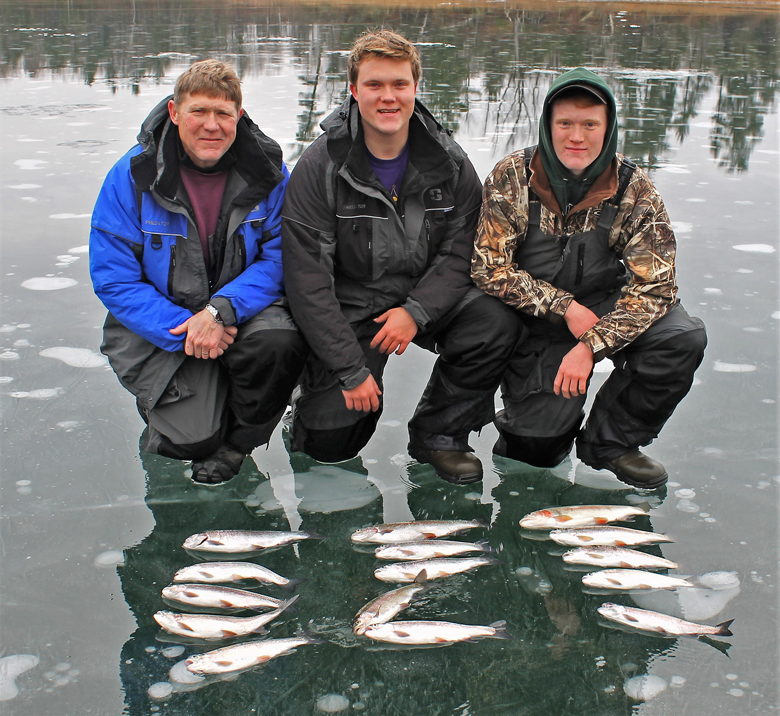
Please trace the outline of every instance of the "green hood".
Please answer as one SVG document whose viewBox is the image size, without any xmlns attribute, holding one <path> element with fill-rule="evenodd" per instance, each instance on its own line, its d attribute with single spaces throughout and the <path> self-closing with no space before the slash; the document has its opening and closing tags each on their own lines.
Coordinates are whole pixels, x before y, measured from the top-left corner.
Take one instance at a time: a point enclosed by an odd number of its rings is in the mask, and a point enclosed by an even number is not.
<svg viewBox="0 0 780 716">
<path fill-rule="evenodd" d="M 540 123 L 538 148 L 543 166 L 560 207 L 564 215 L 583 199 L 594 182 L 607 168 L 614 158 L 617 147 L 618 126 L 615 99 L 607 83 L 595 73 L 580 67 L 562 74 L 552 83 L 544 102 Z M 575 177 L 559 160 L 554 150 L 550 133 L 550 99 L 562 89 L 573 84 L 584 84 L 592 86 L 607 99 L 608 123 L 604 144 L 598 158 L 586 168 L 580 177 Z"/>
</svg>

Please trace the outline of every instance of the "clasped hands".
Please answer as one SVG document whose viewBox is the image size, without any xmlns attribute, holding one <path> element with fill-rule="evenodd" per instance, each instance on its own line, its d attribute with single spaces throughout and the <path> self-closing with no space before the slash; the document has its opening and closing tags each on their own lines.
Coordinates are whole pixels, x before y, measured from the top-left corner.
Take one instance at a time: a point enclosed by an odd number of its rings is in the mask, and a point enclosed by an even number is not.
<svg viewBox="0 0 780 716">
<path fill-rule="evenodd" d="M 195 314 L 178 326 L 168 331 L 174 335 L 180 335 L 186 332 L 184 347 L 186 355 L 201 359 L 214 359 L 222 355 L 227 348 L 233 343 L 238 331 L 237 326 L 230 326 L 226 327 L 221 323 L 215 321 L 211 313 L 204 309 Z"/>
<path fill-rule="evenodd" d="M 383 325 L 374 337 L 370 344 L 370 348 L 378 348 L 382 353 L 389 354 L 395 352 L 398 356 L 403 353 L 415 336 L 418 330 L 418 326 L 412 317 L 404 308 L 398 307 L 388 310 L 373 320 Z M 365 381 L 353 389 L 342 391 L 347 409 L 365 412 L 371 411 L 376 412 L 379 408 L 379 398 L 382 393 L 371 374 Z"/>
<path fill-rule="evenodd" d="M 562 395 L 567 399 L 576 396 L 586 394 L 588 380 L 592 372 L 594 364 L 594 356 L 589 346 L 580 341 L 563 357 L 554 382 L 554 391 L 556 395 Z M 572 299 L 564 315 L 567 326 L 574 337 L 578 338 L 599 321 L 598 316 L 589 309 Z"/>
</svg>

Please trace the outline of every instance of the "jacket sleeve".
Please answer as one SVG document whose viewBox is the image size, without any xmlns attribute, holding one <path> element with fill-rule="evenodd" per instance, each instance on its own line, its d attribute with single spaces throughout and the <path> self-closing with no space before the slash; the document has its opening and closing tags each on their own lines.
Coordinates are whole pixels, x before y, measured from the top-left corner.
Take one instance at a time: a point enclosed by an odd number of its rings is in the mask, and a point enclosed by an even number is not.
<svg viewBox="0 0 780 716">
<path fill-rule="evenodd" d="M 420 328 L 424 329 L 443 316 L 454 307 L 473 285 L 470 274 L 470 263 L 481 198 L 480 181 L 470 161 L 465 157 L 460 168 L 455 194 L 454 208 L 447 217 L 447 233 L 438 248 L 437 253 L 416 286 L 412 289 L 402 307 L 408 311 Z"/>
<path fill-rule="evenodd" d="M 675 263 L 676 253 L 676 242 L 673 230 L 660 194 L 641 169 L 637 169 L 621 203 L 620 215 L 624 219 L 612 230 L 618 234 L 614 249 L 619 253 L 629 273 L 629 283 L 622 290 L 613 310 L 602 317 L 594 326 L 581 336 L 580 340 L 588 344 L 597 360 L 610 355 L 623 348 L 649 328 L 652 324 L 666 314 L 675 302 L 677 292 Z"/>
<path fill-rule="evenodd" d="M 282 251 L 285 287 L 294 319 L 315 354 L 341 380 L 344 387 L 352 389 L 364 381 L 369 375 L 362 350 L 353 331 L 341 310 L 334 288 L 334 260 L 337 237 L 335 211 L 327 196 L 333 183 L 329 172 L 333 170 L 323 138 L 310 146 L 301 157 L 291 175 L 282 215 Z"/>
<path fill-rule="evenodd" d="M 281 226 L 282 208 L 289 177 L 289 173 L 285 165 L 282 165 L 283 179 L 266 198 L 267 217 L 263 227 L 262 237 L 258 237 L 257 255 L 255 259 L 240 275 L 217 291 L 211 298 L 211 302 L 219 311 L 226 325 L 240 324 L 253 317 L 284 295 L 284 285 L 282 265 L 281 236 Z"/>
<path fill-rule="evenodd" d="M 471 271 L 474 282 L 483 291 L 528 314 L 559 323 L 573 298 L 572 294 L 557 288 L 545 281 L 535 279 L 527 272 L 518 268 L 514 260 L 515 251 L 525 238 L 528 222 L 528 190 L 523 161 L 523 151 L 511 154 L 499 162 L 486 180 L 483 192 L 482 209 L 478 224 Z"/>
<path fill-rule="evenodd" d="M 181 324 L 192 315 L 190 311 L 174 304 L 143 278 L 142 267 L 132 247 L 143 248 L 144 236 L 140 228 L 139 213 L 135 188 L 129 169 L 129 156 L 125 156 L 109 173 L 98 197 L 92 218 L 89 255 L 91 276 L 95 293 L 118 321 L 131 331 L 164 350 L 178 351 L 183 349 L 183 337 L 170 334 L 168 330 Z"/>
</svg>

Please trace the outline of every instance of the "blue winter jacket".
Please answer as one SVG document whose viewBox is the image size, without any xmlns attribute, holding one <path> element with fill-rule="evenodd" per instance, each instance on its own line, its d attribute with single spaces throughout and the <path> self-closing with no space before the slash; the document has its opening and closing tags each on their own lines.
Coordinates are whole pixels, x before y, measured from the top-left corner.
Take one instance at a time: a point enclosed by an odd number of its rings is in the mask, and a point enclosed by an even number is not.
<svg viewBox="0 0 780 716">
<path fill-rule="evenodd" d="M 280 213 L 288 177 L 279 146 L 261 132 L 245 113 L 239 122 L 236 139 L 229 152 L 234 160 L 228 175 L 220 220 L 215 234 L 210 238 L 210 255 L 218 270 L 209 280 L 194 217 L 178 169 L 180 153 L 177 127 L 168 120 L 167 97 L 155 108 L 144 123 L 136 145 L 108 172 L 93 213 L 90 240 L 90 269 L 95 292 L 118 323 L 136 335 L 167 351 L 183 351 L 184 335 L 176 336 L 168 332 L 211 303 L 218 309 L 226 325 L 241 324 L 284 295 L 281 260 Z"/>
</svg>

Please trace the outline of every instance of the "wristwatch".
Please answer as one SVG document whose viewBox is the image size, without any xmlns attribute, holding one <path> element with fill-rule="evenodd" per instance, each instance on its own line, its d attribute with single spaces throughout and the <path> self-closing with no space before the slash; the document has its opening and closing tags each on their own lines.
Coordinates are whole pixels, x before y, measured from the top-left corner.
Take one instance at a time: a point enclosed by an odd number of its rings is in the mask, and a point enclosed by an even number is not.
<svg viewBox="0 0 780 716">
<path fill-rule="evenodd" d="M 213 305 L 209 303 L 210 304 L 206 304 L 205 309 L 207 311 L 211 314 L 215 322 L 220 324 L 223 322 L 221 317 L 217 309 Z"/>
</svg>

